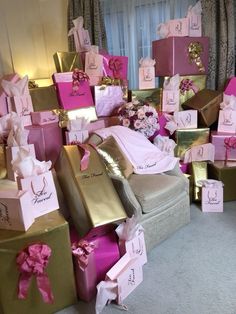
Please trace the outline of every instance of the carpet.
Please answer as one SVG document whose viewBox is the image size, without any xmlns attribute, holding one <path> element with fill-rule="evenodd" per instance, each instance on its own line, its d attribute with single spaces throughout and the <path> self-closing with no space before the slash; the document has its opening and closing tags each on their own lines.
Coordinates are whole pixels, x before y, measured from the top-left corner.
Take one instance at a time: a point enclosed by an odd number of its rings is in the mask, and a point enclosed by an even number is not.
<svg viewBox="0 0 236 314">
<path fill-rule="evenodd" d="M 144 280 L 136 289 L 125 301 L 129 314 L 236 314 L 236 202 L 226 202 L 224 205 L 224 213 L 202 213 L 197 204 L 191 204 L 191 223 L 182 228 L 150 252 L 148 256 L 148 263 L 143 267 L 144 275 Z M 94 301 L 88 304 L 80 301 L 75 305 L 56 313 L 60 314 L 95 314 Z M 114 314 L 122 313 L 120 309 L 113 305 L 108 305 L 101 314 Z"/>
</svg>

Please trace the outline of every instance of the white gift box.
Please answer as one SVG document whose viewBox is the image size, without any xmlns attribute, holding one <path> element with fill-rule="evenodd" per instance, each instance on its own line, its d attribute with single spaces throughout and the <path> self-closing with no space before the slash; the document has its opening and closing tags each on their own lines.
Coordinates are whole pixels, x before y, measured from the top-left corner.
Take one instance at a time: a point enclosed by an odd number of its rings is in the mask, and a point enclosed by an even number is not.
<svg viewBox="0 0 236 314">
<path fill-rule="evenodd" d="M 197 120 L 198 115 L 198 111 L 196 110 L 186 110 L 182 111 L 174 112 L 174 119 L 177 123 L 177 128 L 180 129 L 193 129 L 198 127 Z"/>
</svg>

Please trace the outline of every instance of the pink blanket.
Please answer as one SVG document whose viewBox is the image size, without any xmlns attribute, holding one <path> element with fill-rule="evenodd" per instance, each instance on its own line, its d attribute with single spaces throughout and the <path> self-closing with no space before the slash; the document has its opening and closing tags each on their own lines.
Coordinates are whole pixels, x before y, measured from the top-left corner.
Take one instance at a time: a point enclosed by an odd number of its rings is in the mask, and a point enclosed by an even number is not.
<svg viewBox="0 0 236 314">
<path fill-rule="evenodd" d="M 100 129 L 94 132 L 104 139 L 110 136 L 114 137 L 121 149 L 127 158 L 132 164 L 134 168 L 134 173 L 139 174 L 153 174 L 165 172 L 173 169 L 178 161 L 178 158 L 167 156 L 158 148 L 149 141 L 145 136 L 138 132 L 132 130 L 126 127 L 121 126 L 117 125 L 106 128 Z"/>
</svg>

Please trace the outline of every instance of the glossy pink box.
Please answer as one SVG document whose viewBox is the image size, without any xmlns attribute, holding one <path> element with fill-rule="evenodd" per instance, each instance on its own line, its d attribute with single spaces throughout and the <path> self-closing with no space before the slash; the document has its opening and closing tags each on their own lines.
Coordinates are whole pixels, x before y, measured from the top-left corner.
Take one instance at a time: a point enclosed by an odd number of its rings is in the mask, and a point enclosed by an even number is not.
<svg viewBox="0 0 236 314">
<path fill-rule="evenodd" d="M 223 133 L 215 131 L 212 131 L 210 136 L 210 140 L 213 145 L 215 146 L 215 160 L 225 160 L 226 154 L 226 149 L 224 145 L 224 142 L 225 138 L 229 138 L 232 137 L 236 138 L 236 134 L 234 133 Z M 236 149 L 233 148 L 228 151 L 228 160 L 235 161 L 236 161 Z"/>
<path fill-rule="evenodd" d="M 200 75 L 207 74 L 208 70 L 208 59 L 209 41 L 209 37 L 171 37 L 167 38 L 161 39 L 152 42 L 152 57 L 156 60 L 155 69 L 155 76 L 172 76 L 176 74 L 183 75 Z M 204 67 L 204 71 L 200 71 L 196 63 L 190 61 L 189 58 L 188 47 L 193 43 L 199 43 L 203 50 L 200 56 L 202 63 Z"/>
<path fill-rule="evenodd" d="M 53 113 L 52 111 L 48 110 L 44 111 L 31 112 L 31 116 L 32 124 L 35 125 L 43 125 L 59 121 L 58 116 Z"/>
<path fill-rule="evenodd" d="M 232 77 L 229 81 L 225 89 L 224 93 L 227 95 L 232 95 L 236 96 L 236 77 Z"/>
</svg>

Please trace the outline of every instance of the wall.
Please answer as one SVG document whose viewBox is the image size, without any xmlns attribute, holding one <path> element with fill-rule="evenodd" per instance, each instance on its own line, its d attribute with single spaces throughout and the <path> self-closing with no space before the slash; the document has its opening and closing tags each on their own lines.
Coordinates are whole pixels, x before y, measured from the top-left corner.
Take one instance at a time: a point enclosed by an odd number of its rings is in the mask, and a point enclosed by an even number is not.
<svg viewBox="0 0 236 314">
<path fill-rule="evenodd" d="M 22 76 L 28 74 L 29 78 L 33 79 L 50 77 L 55 70 L 53 59 L 53 54 L 57 51 L 67 51 L 67 6 L 68 0 L 0 0 L 0 64 L 0 75 L 16 72 Z"/>
</svg>

